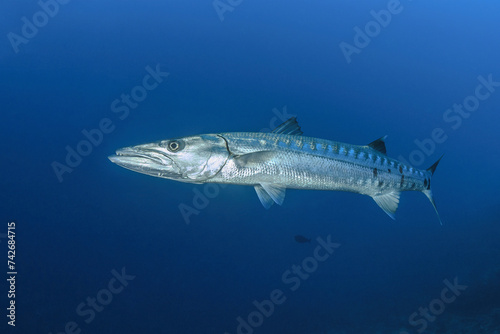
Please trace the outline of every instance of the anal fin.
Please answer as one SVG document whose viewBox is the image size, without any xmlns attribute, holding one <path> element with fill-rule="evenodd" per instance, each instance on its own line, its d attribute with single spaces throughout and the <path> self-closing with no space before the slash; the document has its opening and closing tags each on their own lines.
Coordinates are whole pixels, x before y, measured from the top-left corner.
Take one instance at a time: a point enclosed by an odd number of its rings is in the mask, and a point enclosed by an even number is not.
<svg viewBox="0 0 500 334">
<path fill-rule="evenodd" d="M 399 202 L 400 192 L 395 191 L 393 192 L 387 193 L 382 195 L 374 196 L 372 197 L 377 204 L 383 211 L 393 219 L 395 220 L 395 213 L 398 207 Z"/>
</svg>

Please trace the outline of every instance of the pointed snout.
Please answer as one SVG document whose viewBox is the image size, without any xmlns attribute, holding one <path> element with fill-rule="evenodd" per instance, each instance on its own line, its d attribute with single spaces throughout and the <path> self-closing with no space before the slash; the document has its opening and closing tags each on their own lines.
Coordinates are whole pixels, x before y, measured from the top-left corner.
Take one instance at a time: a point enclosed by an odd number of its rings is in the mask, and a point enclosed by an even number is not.
<svg viewBox="0 0 500 334">
<path fill-rule="evenodd" d="M 166 174 L 175 173 L 175 167 L 172 161 L 161 149 L 157 144 L 153 143 L 118 149 L 114 155 L 108 156 L 108 159 L 112 162 L 124 168 L 141 173 L 156 176 L 165 176 Z"/>
</svg>

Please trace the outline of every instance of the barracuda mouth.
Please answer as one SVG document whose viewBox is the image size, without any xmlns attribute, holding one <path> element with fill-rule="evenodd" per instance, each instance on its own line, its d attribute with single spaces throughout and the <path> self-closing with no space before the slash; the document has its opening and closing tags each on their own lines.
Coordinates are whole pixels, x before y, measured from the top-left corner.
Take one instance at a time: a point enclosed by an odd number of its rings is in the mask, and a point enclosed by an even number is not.
<svg viewBox="0 0 500 334">
<path fill-rule="evenodd" d="M 108 157 L 110 161 L 124 168 L 141 173 L 159 177 L 168 177 L 178 173 L 178 169 L 173 160 L 161 152 L 153 149 L 137 149 L 132 147 L 117 150 L 115 154 Z"/>
</svg>

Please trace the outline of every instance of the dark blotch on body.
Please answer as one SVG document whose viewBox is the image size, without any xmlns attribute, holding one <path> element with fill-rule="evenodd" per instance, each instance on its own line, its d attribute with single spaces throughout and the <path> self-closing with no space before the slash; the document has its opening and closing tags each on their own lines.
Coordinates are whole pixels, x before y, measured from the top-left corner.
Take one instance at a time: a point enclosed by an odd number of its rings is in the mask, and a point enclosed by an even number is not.
<svg viewBox="0 0 500 334">
<path fill-rule="evenodd" d="M 399 167 L 399 171 L 402 175 L 403 172 L 403 169 L 401 165 Z"/>
<path fill-rule="evenodd" d="M 383 183 L 383 181 L 381 180 L 379 181 L 378 182 L 378 187 L 382 187 Z"/>
<path fill-rule="evenodd" d="M 375 169 L 374 167 L 373 172 L 373 177 L 377 177 L 378 172 L 376 167 Z"/>
<path fill-rule="evenodd" d="M 404 181 L 404 175 L 402 175 L 400 185 L 400 187 L 403 187 Z"/>
<path fill-rule="evenodd" d="M 391 173 L 391 169 L 388 169 L 388 173 Z"/>
</svg>

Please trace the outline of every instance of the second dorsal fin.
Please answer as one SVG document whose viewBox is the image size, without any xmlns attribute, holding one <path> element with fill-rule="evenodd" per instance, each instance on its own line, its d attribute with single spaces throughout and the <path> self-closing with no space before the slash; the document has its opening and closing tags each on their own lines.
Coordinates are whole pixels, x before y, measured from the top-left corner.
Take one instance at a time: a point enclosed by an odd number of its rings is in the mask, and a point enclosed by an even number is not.
<svg viewBox="0 0 500 334">
<path fill-rule="evenodd" d="M 386 154 L 386 151 L 385 140 L 387 137 L 387 135 L 386 135 L 368 144 L 368 146 L 384 154 Z"/>
</svg>

